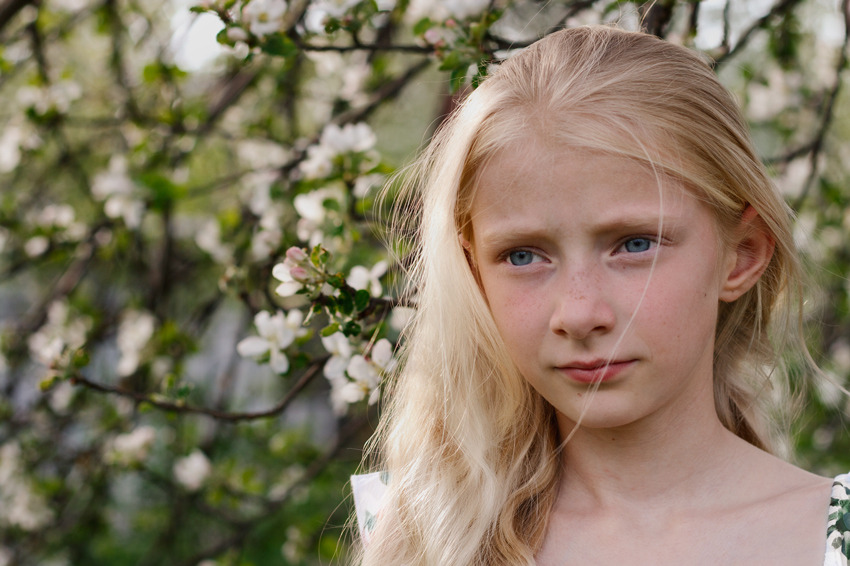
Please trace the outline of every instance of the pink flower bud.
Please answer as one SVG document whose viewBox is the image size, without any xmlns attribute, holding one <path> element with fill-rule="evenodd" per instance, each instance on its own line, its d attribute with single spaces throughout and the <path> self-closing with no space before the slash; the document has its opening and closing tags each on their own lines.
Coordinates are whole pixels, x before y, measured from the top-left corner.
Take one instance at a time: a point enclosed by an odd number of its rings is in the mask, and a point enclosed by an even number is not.
<svg viewBox="0 0 850 566">
<path fill-rule="evenodd" d="M 290 275 L 292 279 L 300 283 L 305 283 L 309 282 L 309 275 L 306 269 L 300 266 L 296 266 L 291 268 Z"/>
<path fill-rule="evenodd" d="M 300 263 L 306 260 L 308 257 L 307 253 L 301 248 L 293 246 L 286 250 L 286 257 L 290 260 L 295 263 Z"/>
</svg>

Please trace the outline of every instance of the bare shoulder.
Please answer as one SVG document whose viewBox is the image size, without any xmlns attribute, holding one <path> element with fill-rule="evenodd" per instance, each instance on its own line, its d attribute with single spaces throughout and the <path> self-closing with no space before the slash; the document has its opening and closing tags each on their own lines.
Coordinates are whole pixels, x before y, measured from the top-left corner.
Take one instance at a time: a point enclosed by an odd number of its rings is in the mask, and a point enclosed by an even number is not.
<svg viewBox="0 0 850 566">
<path fill-rule="evenodd" d="M 822 565 L 827 535 L 827 524 L 833 479 L 814 474 L 778 460 L 764 468 L 761 477 L 761 489 L 756 490 L 741 516 L 746 518 L 750 541 L 748 553 L 758 563 L 785 564 L 810 564 L 817 566 Z M 752 522 L 757 517 L 762 519 Z"/>
</svg>

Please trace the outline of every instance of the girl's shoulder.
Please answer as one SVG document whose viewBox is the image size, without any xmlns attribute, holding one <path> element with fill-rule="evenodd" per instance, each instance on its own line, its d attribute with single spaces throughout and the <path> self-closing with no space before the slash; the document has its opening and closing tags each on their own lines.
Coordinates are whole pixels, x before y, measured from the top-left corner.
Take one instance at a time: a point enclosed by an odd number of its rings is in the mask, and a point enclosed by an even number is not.
<svg viewBox="0 0 850 566">
<path fill-rule="evenodd" d="M 383 499 L 389 483 L 389 475 L 386 471 L 351 476 L 351 483 L 359 531 L 363 545 L 368 544 L 371 534 L 377 526 L 377 522 L 380 515 Z"/>
<path fill-rule="evenodd" d="M 847 566 L 850 562 L 850 474 L 843 474 L 836 477 L 833 482 L 828 516 L 826 554 L 824 566 Z"/>
</svg>

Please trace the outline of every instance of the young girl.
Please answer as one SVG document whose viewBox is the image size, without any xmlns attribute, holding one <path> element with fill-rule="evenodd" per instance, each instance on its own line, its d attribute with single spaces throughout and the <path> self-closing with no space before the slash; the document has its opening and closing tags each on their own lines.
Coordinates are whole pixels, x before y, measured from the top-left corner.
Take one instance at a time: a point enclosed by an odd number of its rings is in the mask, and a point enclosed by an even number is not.
<svg viewBox="0 0 850 566">
<path fill-rule="evenodd" d="M 406 336 L 405 363 L 385 394 L 386 404 L 374 444 L 374 466 L 389 474 L 354 477 L 355 499 L 365 542 L 361 562 L 370 565 L 435 565 L 758 564 L 811 566 L 847 564 L 847 477 L 828 479 L 801 470 L 772 455 L 777 447 L 767 403 L 780 399 L 776 352 L 792 349 L 808 360 L 794 324 L 800 308 L 799 262 L 792 243 L 788 211 L 757 157 L 733 99 L 697 54 L 650 36 L 602 26 L 556 32 L 508 60 L 465 101 L 440 131 L 410 177 L 417 192 L 403 215 L 419 221 L 400 233 L 415 233 L 415 260 L 410 276 L 419 311 Z"/>
</svg>

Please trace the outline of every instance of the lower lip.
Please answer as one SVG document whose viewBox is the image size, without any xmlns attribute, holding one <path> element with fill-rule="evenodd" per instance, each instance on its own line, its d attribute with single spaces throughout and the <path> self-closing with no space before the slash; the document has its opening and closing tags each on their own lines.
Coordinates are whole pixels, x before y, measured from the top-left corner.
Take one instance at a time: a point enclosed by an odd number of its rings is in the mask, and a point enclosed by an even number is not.
<svg viewBox="0 0 850 566">
<path fill-rule="evenodd" d="M 597 383 L 602 383 L 613 380 L 635 363 L 633 360 L 624 362 L 617 362 L 596 368 L 588 369 L 569 367 L 565 367 L 559 368 L 559 371 L 564 374 L 573 381 L 585 384 Z"/>
</svg>

